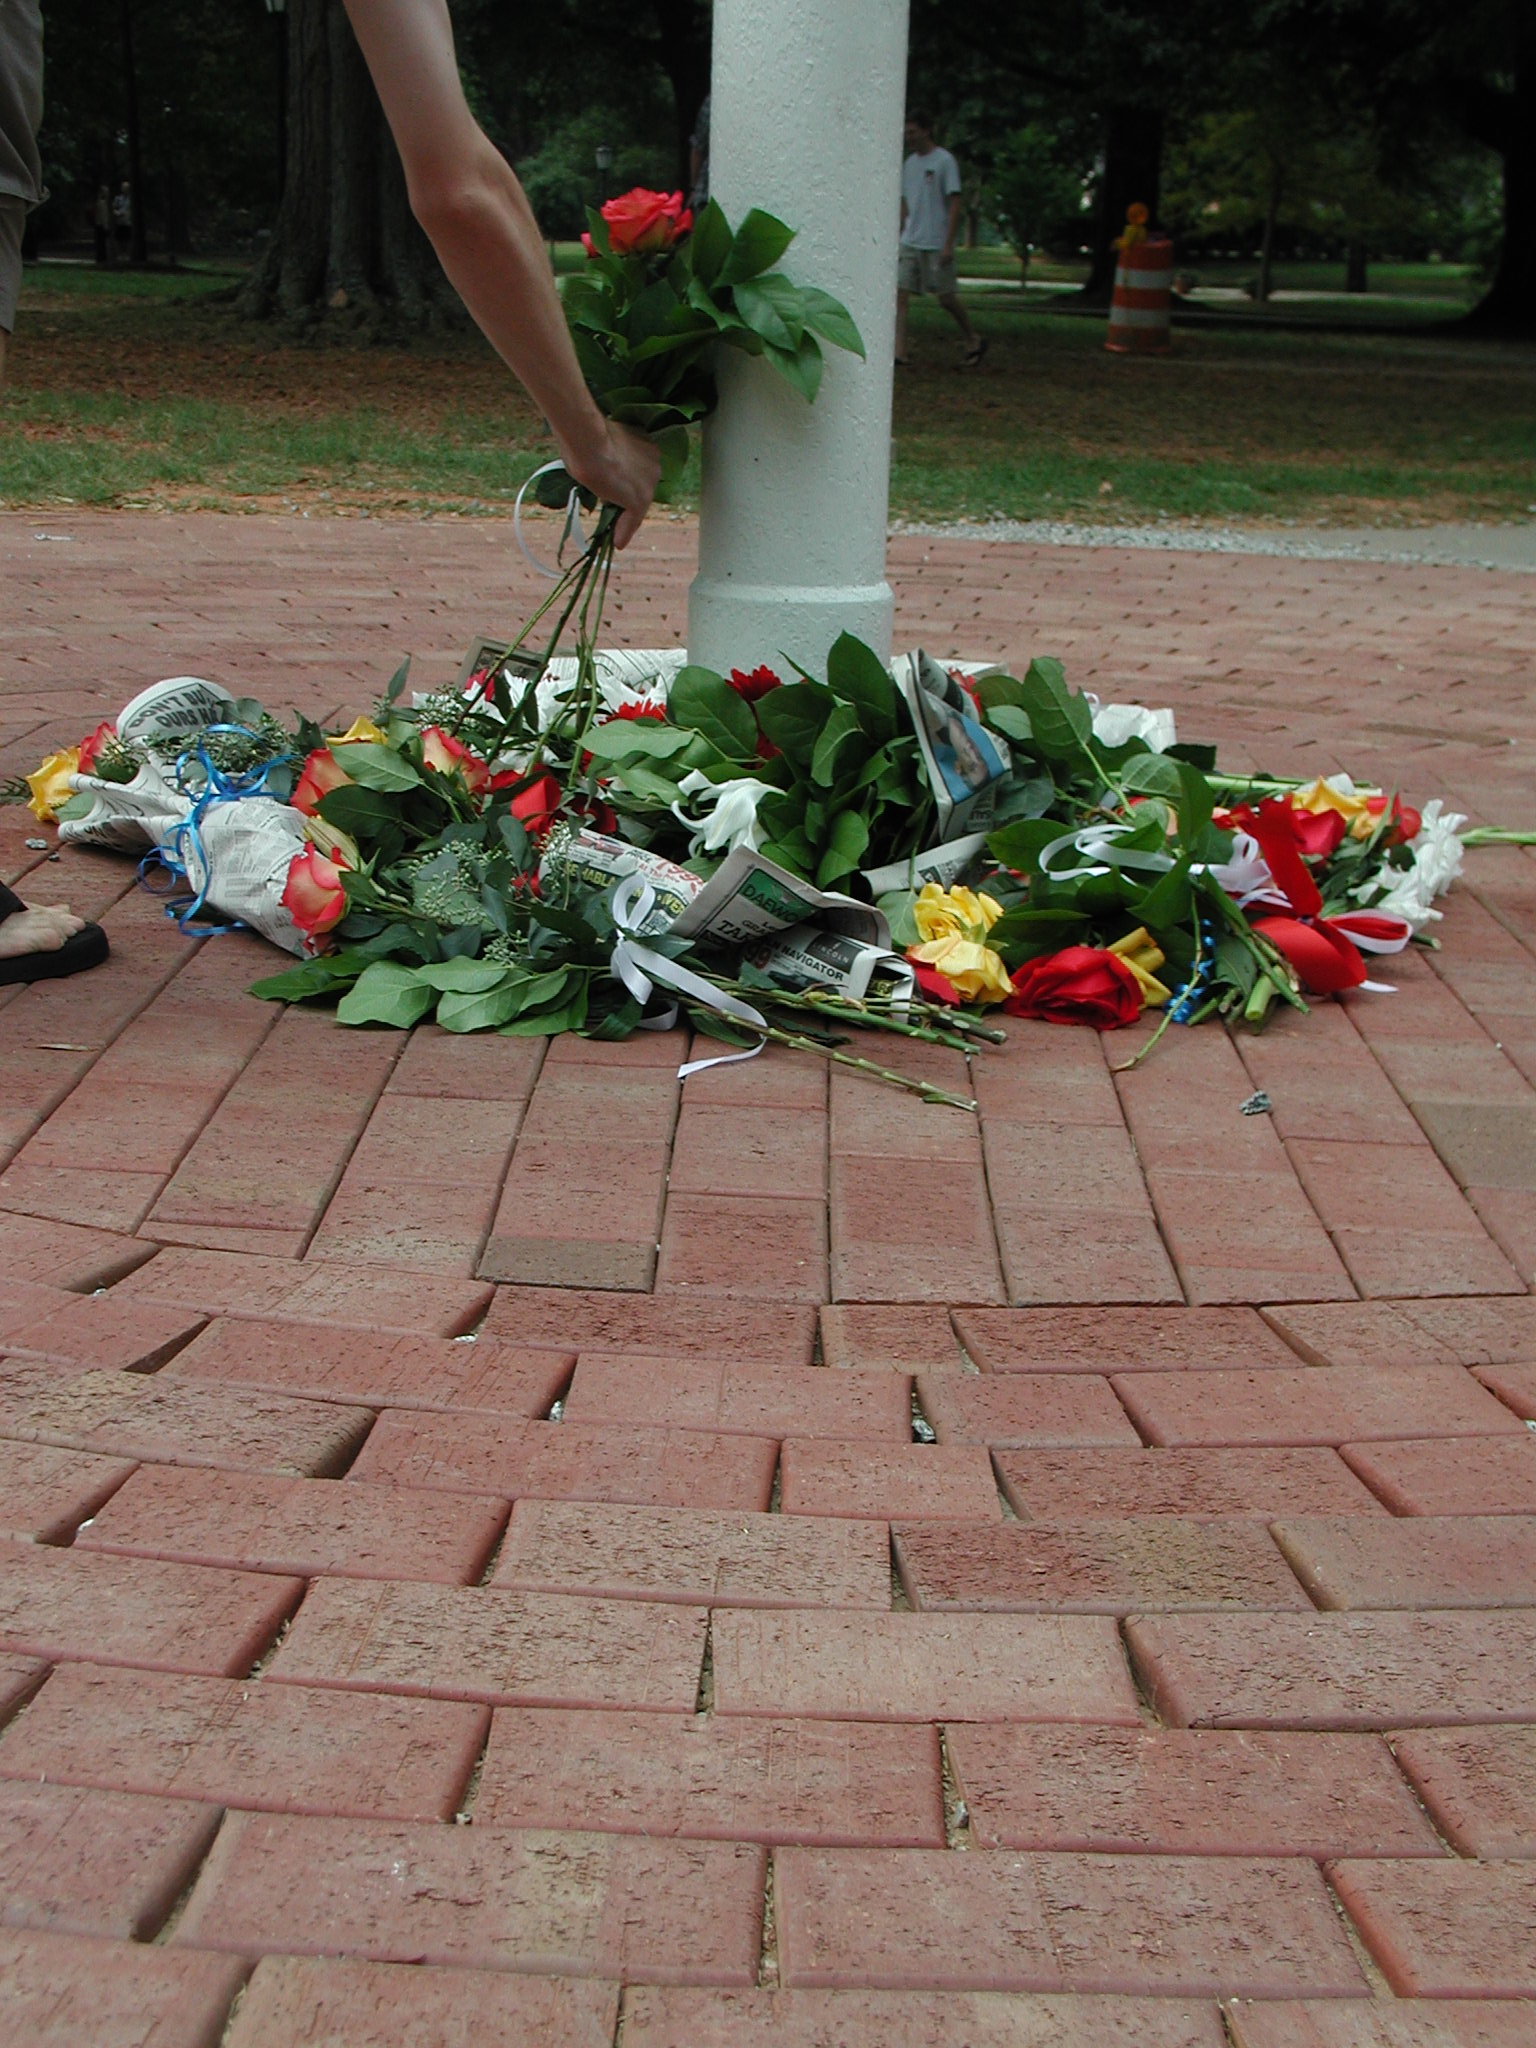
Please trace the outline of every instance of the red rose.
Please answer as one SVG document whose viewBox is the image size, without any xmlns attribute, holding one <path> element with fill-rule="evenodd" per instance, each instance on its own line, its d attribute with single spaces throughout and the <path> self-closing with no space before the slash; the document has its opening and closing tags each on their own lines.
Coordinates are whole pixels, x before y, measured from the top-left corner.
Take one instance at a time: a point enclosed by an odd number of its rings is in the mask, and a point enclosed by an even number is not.
<svg viewBox="0 0 1536 2048">
<path fill-rule="evenodd" d="M 694 216 L 685 206 L 683 192 L 664 194 L 637 187 L 628 193 L 605 203 L 600 210 L 608 229 L 611 251 L 616 255 L 642 255 L 670 248 L 691 230 Z M 582 237 L 590 254 L 592 247 L 590 237 Z"/>
<path fill-rule="evenodd" d="M 727 679 L 730 687 L 749 704 L 754 704 L 773 690 L 783 686 L 782 678 L 764 664 L 749 673 L 734 668 Z"/>
<path fill-rule="evenodd" d="M 487 763 L 460 740 L 435 725 L 422 730 L 422 754 L 424 766 L 442 775 L 458 773 L 472 795 L 480 795 L 492 785 L 491 773 Z"/>
<path fill-rule="evenodd" d="M 1395 845 L 1410 842 L 1418 835 L 1422 827 L 1422 817 L 1418 810 L 1402 804 L 1398 795 L 1372 797 L 1367 799 L 1367 811 L 1373 820 L 1378 820 L 1387 814 L 1389 805 L 1392 822 L 1384 836 L 1384 844 Z M 82 772 L 84 772 L 84 759 L 82 754 Z"/>
<path fill-rule="evenodd" d="M 912 965 L 918 987 L 930 1001 L 953 1007 L 961 1007 L 965 1000 L 959 991 L 949 979 L 928 963 L 913 959 L 910 951 L 907 957 Z"/>
<path fill-rule="evenodd" d="M 100 723 L 89 736 L 80 743 L 78 764 L 76 771 L 81 774 L 93 774 L 102 749 L 110 741 L 116 738 L 116 726 L 109 720 Z"/>
<path fill-rule="evenodd" d="M 334 789 L 351 783 L 353 779 L 345 772 L 327 746 L 315 750 L 307 757 L 290 801 L 292 807 L 307 816 L 317 815 L 321 800 Z"/>
<path fill-rule="evenodd" d="M 1333 810 L 1314 812 L 1299 810 L 1292 806 L 1291 822 L 1296 842 L 1303 856 L 1310 859 L 1326 859 L 1333 854 L 1346 836 L 1347 822 L 1341 813 Z"/>
<path fill-rule="evenodd" d="M 298 929 L 313 939 L 332 929 L 346 913 L 347 901 L 341 878 L 341 865 L 325 856 L 314 845 L 305 847 L 291 862 L 281 900 Z"/>
<path fill-rule="evenodd" d="M 1075 946 L 1029 961 L 1012 975 L 1014 993 L 1001 1007 L 1010 1014 L 1065 1024 L 1082 1023 L 1109 1030 L 1133 1021 L 1142 1010 L 1142 990 L 1130 968 L 1114 953 L 1084 946 Z"/>
<path fill-rule="evenodd" d="M 514 794 L 510 806 L 511 813 L 530 834 L 536 834 L 548 828 L 554 821 L 564 801 L 564 790 L 554 775 L 545 773 Z M 494 791 L 511 788 L 527 782 L 527 776 L 519 771 L 509 771 L 492 778 L 489 787 Z"/>
</svg>

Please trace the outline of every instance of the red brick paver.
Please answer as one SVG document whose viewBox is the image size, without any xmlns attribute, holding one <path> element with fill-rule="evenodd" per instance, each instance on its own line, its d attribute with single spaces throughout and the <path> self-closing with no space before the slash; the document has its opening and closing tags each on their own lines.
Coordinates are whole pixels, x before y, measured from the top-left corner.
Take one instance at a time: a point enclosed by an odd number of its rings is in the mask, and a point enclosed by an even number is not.
<svg viewBox="0 0 1536 2048">
<path fill-rule="evenodd" d="M 243 1953 L 343 1954 L 380 1961 L 413 1961 L 641 1981 L 746 1984 L 755 1977 L 761 1916 L 763 1850 L 742 1844 L 654 1842 L 628 1836 L 328 1821 L 238 1814 L 227 1819 L 172 1938 L 177 1945 Z"/>
<path fill-rule="evenodd" d="M 148 1940 L 157 1932 L 196 1869 L 220 1822 L 217 1807 L 53 1784 L 0 1782 L 0 1925 Z"/>
<path fill-rule="evenodd" d="M 123 1941 L 8 1929 L 0 1935 L 0 2035 L 31 2048 L 85 2048 L 85 2044 L 122 2043 L 124 2048 L 216 2048 L 246 1967 L 238 1958 L 144 1946 Z"/>
<path fill-rule="evenodd" d="M 775 1842 L 944 1847 L 945 1836 L 939 1743 L 935 1729 L 870 1723 L 544 1712 L 498 1709 L 475 1805 L 475 1825 L 531 1827 L 570 1826 L 607 1831 Z"/>
<path fill-rule="evenodd" d="M 1536 1651 L 1536 1615 L 1519 1610 L 1503 1614 L 1466 1613 L 1267 1615 L 1239 1616 L 1181 1615 L 1133 1619 L 1126 1628 L 1132 1654 L 1161 1714 L 1174 1726 L 1360 1729 L 1470 1722 L 1536 1722 L 1536 1693 L 1529 1682 Z"/>
<path fill-rule="evenodd" d="M 688 1430 L 518 1421 L 485 1415 L 451 1416 L 397 1413 L 380 1418 L 348 1476 L 408 1486 L 526 1498 L 576 1499 L 653 1506 L 767 1511 L 780 1449 L 774 1439 Z"/>
<path fill-rule="evenodd" d="M 1485 1727 L 1481 1728 L 1412 1730 L 1392 1738 L 1396 1757 L 1448 1840 L 1464 1855 L 1489 1859 L 1536 1858 L 1536 1729 L 1521 1727 Z"/>
<path fill-rule="evenodd" d="M 1206 1522 L 1169 1517 L 1130 1517 L 1100 1522 L 1001 1525 L 977 1528 L 948 1523 L 896 1525 L 893 1537 L 902 1581 L 915 1608 L 1116 1614 L 1185 1609 L 1305 1609 L 1307 1598 L 1265 1530 L 1255 1521 L 1233 1517 Z"/>
<path fill-rule="evenodd" d="M 828 2048 L 959 2048 L 1161 2048 L 1227 2048 L 1216 2005 L 1165 1998 L 1132 1999 L 1109 1996 L 902 1991 L 753 1990 L 738 1992 L 639 1987 L 625 1997 L 626 2048 Z M 1507 2048 L 1503 2038 L 1489 2048 Z"/>
<path fill-rule="evenodd" d="M 477 2038 L 518 2044 L 518 2048 L 610 2048 L 617 2020 L 619 1988 L 595 1979 L 517 1975 L 510 1972 L 368 1963 L 332 1958 L 264 1957 L 253 1973 L 225 2042 L 228 2048 L 395 2048 L 402 2039 L 467 2044 Z"/>
<path fill-rule="evenodd" d="M 1356 1856 L 1441 1855 L 1443 1851 L 1398 1773 L 1385 1743 L 1375 1736 L 1023 1726 L 951 1726 L 946 1740 L 976 1839 L 981 1846 L 1104 1853 Z"/>
<path fill-rule="evenodd" d="M 532 1500 L 518 1503 L 491 1582 L 495 1587 L 745 1606 L 885 1608 L 889 1606 L 888 1538 L 883 1522 L 646 1508 Z"/>
<path fill-rule="evenodd" d="M 963 1856 L 929 1852 L 789 1849 L 775 1853 L 781 1977 L 787 1985 L 853 1985 L 1246 1996 L 1347 1995 L 1364 1991 L 1364 1980 L 1316 1869 L 1301 1859 L 1094 1857 L 979 1851 Z"/>
<path fill-rule="evenodd" d="M 485 1711 L 469 1705 L 417 1699 L 390 1699 L 268 1684 L 74 1666 L 62 1667 L 0 1743 L 0 1777 L 61 1782 L 280 1811 L 408 1820 L 448 1820 L 457 1805 L 484 1736 Z"/>
<path fill-rule="evenodd" d="M 303 1576 L 330 1573 L 367 1578 L 469 1584 L 477 1580 L 504 1523 L 506 1509 L 499 1501 L 467 1496 L 446 1500 L 423 1490 L 163 1467 L 142 1467 L 77 1539 L 77 1548 Z"/>
<path fill-rule="evenodd" d="M 1446 1860 L 1430 1865 L 1346 1861 L 1332 1866 L 1330 1877 L 1346 1908 L 1399 1996 L 1454 1997 L 1536 1997 L 1536 1955 L 1530 1937 L 1536 1918 L 1536 1862 L 1470 1863 Z"/>
<path fill-rule="evenodd" d="M 272 1667 L 272 1680 L 457 1699 L 579 1707 L 616 1707 L 691 1712 L 697 1699 L 707 1620 L 705 1612 L 672 1604 L 569 1599 L 539 1594 L 402 1585 L 379 1589 L 356 1581 L 325 1580 L 312 1587 Z"/>
<path fill-rule="evenodd" d="M 677 1083 L 686 1032 L 607 1043 L 338 1031 L 323 1009 L 284 1011 L 244 993 L 274 956 L 249 934 L 188 946 L 113 855 L 38 851 L 15 812 L 0 814 L 0 871 L 104 916 L 115 953 L 97 974 L 0 993 L 0 1763 L 0 1793 L 71 1802 L 40 1897 L 114 1940 L 27 1934 L 27 1976 L 0 1967 L 0 2033 L 67 2048 L 213 2048 L 246 1969 L 228 2048 L 390 2048 L 403 2034 L 649 2048 L 1487 2048 L 1527 2041 L 1534 1695 L 1528 1523 L 1536 1513 L 1536 854 L 1475 851 L 1428 953 L 1390 962 L 1400 994 L 1320 1003 L 1259 1036 L 1174 1030 L 1131 1071 L 1147 1027 L 1104 1035 L 1009 1019 L 1007 1044 L 974 1057 L 888 1040 L 879 1053 L 980 1103 L 972 1118 L 780 1051 Z M 1491 821 L 1532 826 L 1531 577 L 1387 564 L 1052 549 L 902 535 L 892 544 L 901 645 L 1063 659 L 1101 697 L 1166 703 L 1231 766 L 1362 775 Z M 429 688 L 451 677 L 470 631 L 511 629 L 533 592 L 501 524 L 132 516 L 1 514 L 0 776 L 24 772 L 169 668 L 197 669 L 321 717 L 364 705 L 405 647 Z M 636 643 L 677 640 L 695 529 L 658 517 L 622 561 L 613 629 Z M 1348 1914 L 1402 1998 L 1375 1997 L 1315 1867 L 1331 1856 Z M 144 1813 L 194 1816 L 194 1836 L 142 1857 Z"/>
</svg>

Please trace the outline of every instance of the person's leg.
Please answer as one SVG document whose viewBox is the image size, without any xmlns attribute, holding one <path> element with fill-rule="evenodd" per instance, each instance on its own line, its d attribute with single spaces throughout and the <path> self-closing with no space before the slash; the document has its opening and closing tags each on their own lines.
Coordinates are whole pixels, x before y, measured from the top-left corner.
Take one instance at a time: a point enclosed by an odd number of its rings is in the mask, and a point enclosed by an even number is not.
<svg viewBox="0 0 1536 2048">
<path fill-rule="evenodd" d="M 908 310 L 911 296 L 909 292 L 898 289 L 895 337 L 895 359 L 898 365 L 904 365 L 908 361 L 907 340 Z"/>
<path fill-rule="evenodd" d="M 13 328 L 21 280 L 21 245 L 26 209 L 21 201 L 7 194 L 0 194 L 0 384 L 3 384 L 7 340 Z"/>
<path fill-rule="evenodd" d="M 8 887 L 0 883 L 0 986 L 66 976 L 101 964 L 109 955 L 108 939 L 100 926 L 89 922 L 72 912 L 67 905 L 28 906 Z"/>
</svg>

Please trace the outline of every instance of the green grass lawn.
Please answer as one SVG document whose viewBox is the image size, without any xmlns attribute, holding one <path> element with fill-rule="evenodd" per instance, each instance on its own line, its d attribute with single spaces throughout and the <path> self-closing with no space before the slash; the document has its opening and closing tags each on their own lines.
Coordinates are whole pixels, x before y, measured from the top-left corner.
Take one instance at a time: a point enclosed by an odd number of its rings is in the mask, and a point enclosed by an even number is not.
<svg viewBox="0 0 1536 2048">
<path fill-rule="evenodd" d="M 997 518 L 1397 521 L 1525 517 L 1536 502 L 1536 359 L 1531 351 L 1414 331 L 1411 319 L 1426 301 L 1455 309 L 1465 279 L 1421 275 L 1432 266 L 1381 267 L 1370 307 L 1396 302 L 1403 318 L 1397 332 L 1330 331 L 1323 318 L 1334 305 L 1355 321 L 1361 299 L 1319 301 L 1306 324 L 1179 328 L 1169 358 L 1128 360 L 1105 353 L 1101 321 L 1052 310 L 1045 295 L 973 286 L 970 303 L 991 350 L 978 372 L 960 369 L 958 334 L 933 302 L 913 306 L 911 369 L 897 374 L 892 513 L 909 521 Z M 432 339 L 407 348 L 363 347 L 335 337 L 303 344 L 236 320 L 228 301 L 238 271 L 210 265 L 172 274 L 50 264 L 28 271 L 0 419 L 0 504 L 502 512 L 549 443 L 532 408 L 478 336 Z M 1302 273 L 1294 289 L 1326 288 Z"/>
</svg>

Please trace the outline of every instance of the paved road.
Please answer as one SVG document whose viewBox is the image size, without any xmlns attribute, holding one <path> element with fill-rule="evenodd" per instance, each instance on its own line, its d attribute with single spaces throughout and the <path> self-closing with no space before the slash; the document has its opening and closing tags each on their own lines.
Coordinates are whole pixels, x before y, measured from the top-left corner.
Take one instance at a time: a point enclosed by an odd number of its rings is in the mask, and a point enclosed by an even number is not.
<svg viewBox="0 0 1536 2048">
<path fill-rule="evenodd" d="M 980 1117 L 929 1108 L 777 1053 L 677 1085 L 667 1039 L 608 1046 L 357 1033 L 244 995 L 265 956 L 243 936 L 187 947 L 109 856 L 39 853 L 16 812 L 0 816 L 0 872 L 103 914 L 116 951 L 101 973 L 0 999 L 0 2034 L 62 2048 L 133 2037 L 176 2048 L 229 2048 L 497 2039 L 598 2048 L 623 2020 L 625 2048 L 1525 2048 L 1536 1997 L 1536 866 L 1524 851 L 1480 852 L 1431 953 L 1393 967 L 1399 993 L 1326 1006 L 1255 1039 L 1177 1032 L 1134 1074 L 1115 1071 L 1138 1039 L 1024 1026 L 973 1068 Z M 903 640 L 968 654 L 1054 652 L 1101 694 L 1167 703 L 1236 762 L 1304 773 L 1343 766 L 1491 819 L 1536 826 L 1529 652 L 1536 585 L 1509 571 L 911 537 L 892 548 Z M 467 523 L 0 517 L 0 773 L 13 774 L 162 674 L 198 669 L 283 704 L 357 709 L 407 648 L 431 682 L 532 597 L 501 527 Z M 659 524 L 623 569 L 614 637 L 658 645 L 680 634 L 693 530 Z"/>
</svg>

